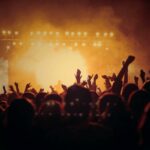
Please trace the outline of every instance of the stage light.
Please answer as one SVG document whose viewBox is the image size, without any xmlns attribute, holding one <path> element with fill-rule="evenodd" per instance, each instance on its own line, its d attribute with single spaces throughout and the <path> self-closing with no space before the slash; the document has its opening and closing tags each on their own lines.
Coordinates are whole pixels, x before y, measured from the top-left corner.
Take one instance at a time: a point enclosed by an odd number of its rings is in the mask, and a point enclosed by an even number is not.
<svg viewBox="0 0 150 150">
<path fill-rule="evenodd" d="M 62 46 L 66 46 L 66 45 L 65 41 L 63 44 L 62 42 Z"/>
<path fill-rule="evenodd" d="M 20 33 L 17 31 L 15 31 L 14 34 L 17 35 Z"/>
<path fill-rule="evenodd" d="M 7 32 L 9 36 L 12 32 L 10 30 L 7 31 Z"/>
<path fill-rule="evenodd" d="M 61 34 L 58 32 L 56 32 L 56 36 L 59 36 Z"/>
<path fill-rule="evenodd" d="M 83 35 L 86 36 L 87 36 L 87 32 L 84 32 Z"/>
<path fill-rule="evenodd" d="M 74 36 L 76 34 L 73 32 L 71 32 L 71 35 Z"/>
<path fill-rule="evenodd" d="M 53 32 L 49 32 L 49 35 L 53 35 Z"/>
<path fill-rule="evenodd" d="M 13 42 L 12 45 L 15 46 L 16 44 L 16 42 Z"/>
<path fill-rule="evenodd" d="M 57 46 L 59 46 L 59 43 L 57 42 L 54 44 Z"/>
<path fill-rule="evenodd" d="M 82 45 L 84 48 L 86 45 L 86 43 L 83 42 Z"/>
<path fill-rule="evenodd" d="M 30 33 L 30 37 L 31 36 L 35 33 L 31 31 Z"/>
<path fill-rule="evenodd" d="M 98 43 L 97 41 L 97 46 L 100 47 L 102 46 L 102 42 L 100 40 Z"/>
<path fill-rule="evenodd" d="M 8 46 L 7 44 L 6 49 L 9 50 L 10 48 L 9 44 Z"/>
<path fill-rule="evenodd" d="M 4 31 L 3 29 L 2 34 L 5 35 L 6 33 L 5 29 Z"/>
<path fill-rule="evenodd" d="M 112 33 L 111 31 L 109 35 L 111 36 L 109 37 L 111 37 L 115 36 L 114 35 L 113 31 Z"/>
<path fill-rule="evenodd" d="M 104 32 L 104 37 L 105 37 L 109 34 L 107 32 Z"/>
<path fill-rule="evenodd" d="M 77 35 L 80 36 L 81 36 L 81 32 L 77 32 Z"/>
<path fill-rule="evenodd" d="M 100 34 L 99 32 L 96 32 L 96 33 L 97 38 Z"/>
<path fill-rule="evenodd" d="M 74 46 L 77 47 L 78 45 L 77 41 L 76 43 L 75 41 Z"/>
<path fill-rule="evenodd" d="M 104 49 L 107 51 L 110 49 L 107 47 Z"/>
<path fill-rule="evenodd" d="M 19 42 L 19 45 L 22 46 L 23 44 L 23 42 Z"/>
<path fill-rule="evenodd" d="M 93 46 L 96 47 L 97 45 L 96 41 L 95 43 L 94 41 Z"/>
<path fill-rule="evenodd" d="M 66 34 L 64 35 L 69 36 L 69 32 L 68 31 L 64 33 Z"/>
<path fill-rule="evenodd" d="M 45 32 L 44 30 L 43 35 L 46 36 L 47 34 L 46 30 Z"/>
</svg>

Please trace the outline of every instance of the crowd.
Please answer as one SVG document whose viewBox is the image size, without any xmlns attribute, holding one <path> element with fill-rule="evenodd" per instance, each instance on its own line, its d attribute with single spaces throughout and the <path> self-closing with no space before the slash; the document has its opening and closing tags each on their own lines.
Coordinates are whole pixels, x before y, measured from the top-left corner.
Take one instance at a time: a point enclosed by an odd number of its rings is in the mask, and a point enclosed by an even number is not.
<svg viewBox="0 0 150 150">
<path fill-rule="evenodd" d="M 63 92 L 58 94 L 52 86 L 50 86 L 51 92 L 45 92 L 43 88 L 38 91 L 31 87 L 30 83 L 27 84 L 24 92 L 20 91 L 18 83 L 9 86 L 9 92 L 3 85 L 3 93 L 0 94 L 0 150 L 11 149 L 55 149 L 98 149 L 106 149 L 125 150 L 129 149 L 136 150 L 150 150 L 150 81 L 143 70 L 140 71 L 139 75 L 135 76 L 131 84 L 128 80 L 128 71 L 130 64 L 134 61 L 135 57 L 133 56 L 129 56 L 126 61 L 123 62 L 122 67 L 117 75 L 113 73 L 112 76 L 103 75 L 102 77 L 104 80 L 106 89 L 103 91 L 97 86 L 96 82 L 98 78 L 98 75 L 89 75 L 87 80 L 82 80 L 82 73 L 78 68 L 75 77 L 76 81 L 73 85 L 69 87 L 62 85 Z M 139 82 L 142 82 L 142 87 L 139 86 Z"/>
</svg>

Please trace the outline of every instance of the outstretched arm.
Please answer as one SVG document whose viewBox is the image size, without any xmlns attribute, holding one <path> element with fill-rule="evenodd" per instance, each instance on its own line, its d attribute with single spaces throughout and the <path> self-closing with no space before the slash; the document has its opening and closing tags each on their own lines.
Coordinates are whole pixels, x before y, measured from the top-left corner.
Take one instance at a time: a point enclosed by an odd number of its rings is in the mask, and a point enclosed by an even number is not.
<svg viewBox="0 0 150 150">
<path fill-rule="evenodd" d="M 123 66 L 119 72 L 114 83 L 113 82 L 112 90 L 114 93 L 119 94 L 120 94 L 120 93 L 122 86 L 122 79 L 127 70 L 129 66 L 135 59 L 135 57 L 133 56 L 128 56 L 128 57 Z"/>
<path fill-rule="evenodd" d="M 17 94 L 20 94 L 19 86 L 17 82 L 14 83 L 16 90 Z"/>
<path fill-rule="evenodd" d="M 141 69 L 140 72 L 140 76 L 143 83 L 145 82 L 145 74 L 144 70 Z"/>
<path fill-rule="evenodd" d="M 81 72 L 78 68 L 77 71 L 75 75 L 76 80 L 77 84 L 80 84 L 82 76 L 81 77 Z"/>
</svg>

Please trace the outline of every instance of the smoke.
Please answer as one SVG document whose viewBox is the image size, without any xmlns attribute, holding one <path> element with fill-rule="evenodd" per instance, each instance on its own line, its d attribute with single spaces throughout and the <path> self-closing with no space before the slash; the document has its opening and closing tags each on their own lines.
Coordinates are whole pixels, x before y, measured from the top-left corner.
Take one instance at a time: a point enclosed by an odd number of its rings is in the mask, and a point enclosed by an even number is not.
<svg viewBox="0 0 150 150">
<path fill-rule="evenodd" d="M 5 17 L 12 21 L 12 27 L 18 27 L 24 32 L 41 30 L 42 31 L 48 30 L 61 31 L 59 32 L 72 31 L 76 32 L 79 31 L 85 31 L 89 33 L 89 35 L 98 31 L 102 34 L 105 32 L 114 32 L 114 37 L 109 40 L 106 38 L 101 38 L 102 44 L 102 48 L 99 49 L 90 47 L 82 48 L 78 48 L 78 51 L 82 56 L 86 62 L 89 74 L 95 73 L 99 73 L 99 75 L 106 74 L 110 75 L 114 72 L 117 73 L 122 65 L 122 61 L 127 58 L 128 55 L 133 55 L 136 57 L 136 61 L 131 65 L 130 70 L 130 77 L 133 81 L 133 76 L 139 74 L 139 70 L 142 68 L 148 71 L 149 67 L 148 59 L 150 55 L 149 48 L 149 42 L 150 37 L 149 32 L 149 7 L 148 2 L 139 0 L 135 1 L 107 1 L 109 2 L 103 1 L 99 2 L 98 0 L 86 0 L 80 1 L 76 0 L 70 0 L 62 1 L 64 0 L 46 1 L 43 2 L 39 0 L 37 3 L 25 1 L 20 3 L 12 2 L 9 17 Z M 25 51 L 21 52 L 17 50 L 20 57 L 24 56 L 32 50 L 28 47 Z M 11 60 L 17 63 L 17 59 L 16 56 L 11 56 Z M 8 27 L 8 22 L 2 17 L 5 23 Z"/>
</svg>

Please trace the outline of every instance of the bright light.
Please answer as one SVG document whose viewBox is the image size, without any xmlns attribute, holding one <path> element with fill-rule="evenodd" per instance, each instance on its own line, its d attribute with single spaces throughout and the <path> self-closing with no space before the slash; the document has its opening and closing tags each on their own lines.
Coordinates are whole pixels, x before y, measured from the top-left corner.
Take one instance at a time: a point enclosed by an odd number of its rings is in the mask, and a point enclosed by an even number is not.
<svg viewBox="0 0 150 150">
<path fill-rule="evenodd" d="M 43 35 L 46 36 L 47 34 L 46 30 L 45 32 L 44 30 Z"/>
<path fill-rule="evenodd" d="M 2 34 L 5 35 L 6 33 L 5 29 L 4 31 L 3 29 Z"/>
<path fill-rule="evenodd" d="M 19 45 L 22 46 L 23 44 L 23 42 L 19 42 Z"/>
<path fill-rule="evenodd" d="M 9 36 L 12 32 L 10 30 L 7 31 L 7 32 Z"/>
<path fill-rule="evenodd" d="M 105 37 L 109 34 L 107 32 L 104 32 L 104 37 Z"/>
<path fill-rule="evenodd" d="M 16 42 L 13 42 L 12 45 L 15 46 L 16 44 Z"/>
<path fill-rule="evenodd" d="M 64 33 L 66 34 L 64 35 L 69 36 L 69 32 L 68 31 Z"/>
<path fill-rule="evenodd" d="M 82 43 L 82 46 L 85 47 L 86 45 L 86 43 Z"/>
<path fill-rule="evenodd" d="M 31 31 L 30 34 L 31 36 L 35 33 Z"/>
<path fill-rule="evenodd" d="M 77 47 L 78 45 L 77 41 L 76 43 L 75 41 L 74 46 Z"/>
<path fill-rule="evenodd" d="M 7 44 L 6 49 L 9 50 L 10 48 L 9 44 L 8 46 Z"/>
<path fill-rule="evenodd" d="M 56 42 L 55 45 L 58 46 L 59 46 L 59 42 Z"/>
<path fill-rule="evenodd" d="M 65 41 L 63 44 L 62 42 L 62 46 L 66 46 L 66 45 Z"/>
<path fill-rule="evenodd" d="M 102 42 L 100 40 L 98 43 L 97 41 L 97 46 L 100 47 L 102 46 Z"/>
<path fill-rule="evenodd" d="M 74 36 L 76 34 L 73 32 L 71 32 L 71 35 Z"/>
<path fill-rule="evenodd" d="M 14 34 L 17 35 L 20 33 L 17 31 L 15 31 Z"/>
<path fill-rule="evenodd" d="M 109 37 L 111 37 L 115 36 L 114 35 L 113 31 L 112 33 L 111 31 L 109 35 L 111 36 Z"/>
<path fill-rule="evenodd" d="M 81 32 L 77 32 L 77 35 L 80 36 L 81 36 Z"/>
<path fill-rule="evenodd" d="M 86 35 L 89 33 L 85 32 L 83 34 L 84 36 L 88 36 Z"/>
<path fill-rule="evenodd" d="M 56 36 L 59 36 L 61 34 L 58 32 L 56 32 Z"/>
<path fill-rule="evenodd" d="M 58 82 L 59 79 L 60 81 L 68 86 L 74 83 L 75 79 L 74 75 L 77 69 L 78 68 L 82 70 L 82 79 L 86 78 L 87 72 L 87 67 L 84 59 L 78 51 L 69 50 L 65 48 L 63 49 L 56 50 L 52 48 L 49 48 L 45 46 L 42 46 L 42 48 L 38 47 L 36 48 L 32 48 L 26 51 L 22 57 L 18 60 L 17 65 L 18 69 L 25 72 L 32 73 L 35 78 L 37 82 L 40 86 L 45 88 L 48 89 L 49 85 L 56 85 Z"/>
<path fill-rule="evenodd" d="M 100 34 L 99 32 L 96 32 L 96 33 L 97 38 Z"/>
<path fill-rule="evenodd" d="M 93 46 L 96 47 L 97 45 L 96 41 L 95 43 L 94 41 Z"/>
<path fill-rule="evenodd" d="M 53 32 L 49 32 L 49 35 L 53 35 Z"/>
</svg>

